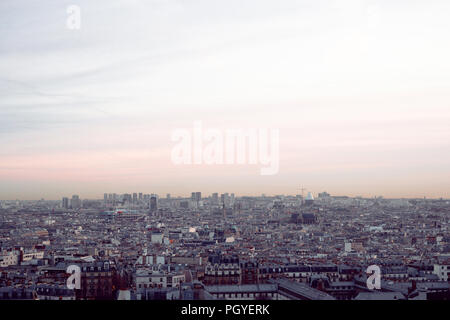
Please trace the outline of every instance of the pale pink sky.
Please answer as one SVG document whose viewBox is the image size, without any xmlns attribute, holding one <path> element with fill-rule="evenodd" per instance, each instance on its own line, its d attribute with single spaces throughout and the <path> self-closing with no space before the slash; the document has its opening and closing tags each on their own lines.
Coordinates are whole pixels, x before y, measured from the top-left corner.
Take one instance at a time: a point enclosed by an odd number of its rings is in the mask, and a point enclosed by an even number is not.
<svg viewBox="0 0 450 320">
<path fill-rule="evenodd" d="M 5 0 L 0 3 L 0 19 L 5 26 L 0 33 L 0 199 L 54 199 L 78 193 L 82 198 L 101 198 L 103 193 L 137 192 L 179 195 L 187 195 L 194 191 L 245 194 L 297 194 L 301 185 L 314 193 L 328 190 L 330 194 L 396 197 L 450 197 L 450 14 L 449 1 L 319 1 L 285 1 L 282 6 L 273 1 L 124 1 L 78 1 L 81 11 L 81 30 L 66 29 L 67 8 L 72 2 Z M 174 165 L 171 161 L 172 131 L 182 128 L 192 130 L 194 121 L 202 121 L 204 127 L 221 129 L 276 128 L 280 133 L 280 172 L 272 176 L 260 176 L 260 165 Z"/>
</svg>

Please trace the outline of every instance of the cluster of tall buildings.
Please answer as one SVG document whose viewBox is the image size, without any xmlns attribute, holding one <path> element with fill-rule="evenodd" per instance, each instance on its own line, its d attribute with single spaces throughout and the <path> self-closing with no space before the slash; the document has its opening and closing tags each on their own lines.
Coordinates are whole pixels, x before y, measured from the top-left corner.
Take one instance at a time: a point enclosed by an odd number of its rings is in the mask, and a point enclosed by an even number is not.
<svg viewBox="0 0 450 320">
<path fill-rule="evenodd" d="M 61 204 L 61 208 L 68 209 L 79 209 L 82 207 L 82 203 L 78 195 L 73 195 L 71 199 L 64 197 L 63 196 Z"/>
</svg>

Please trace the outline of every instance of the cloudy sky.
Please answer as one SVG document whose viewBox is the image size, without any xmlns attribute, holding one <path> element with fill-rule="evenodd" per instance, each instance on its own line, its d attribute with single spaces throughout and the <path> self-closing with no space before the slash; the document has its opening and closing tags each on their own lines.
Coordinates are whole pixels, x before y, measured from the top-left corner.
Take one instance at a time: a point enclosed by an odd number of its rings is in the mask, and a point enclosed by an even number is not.
<svg viewBox="0 0 450 320">
<path fill-rule="evenodd" d="M 207 194 L 213 192 L 234 192 L 238 194 L 296 194 L 301 186 L 314 193 L 327 190 L 330 194 L 396 197 L 450 197 L 450 2 L 433 0 L 307 0 L 268 1 L 264 0 L 155 0 L 49 1 L 1 0 L 0 9 L 0 199 L 54 199 L 78 193 L 82 198 L 101 198 L 104 192 L 136 192 L 181 195 L 199 190 Z M 172 132 L 180 128 L 192 129 L 194 121 L 202 121 L 203 126 L 223 130 L 235 128 L 274 128 L 280 131 L 279 174 L 261 177 L 259 165 L 175 165 L 171 160 Z M 69 5 L 77 5 L 81 10 L 81 29 L 73 30 L 67 27 Z"/>
</svg>

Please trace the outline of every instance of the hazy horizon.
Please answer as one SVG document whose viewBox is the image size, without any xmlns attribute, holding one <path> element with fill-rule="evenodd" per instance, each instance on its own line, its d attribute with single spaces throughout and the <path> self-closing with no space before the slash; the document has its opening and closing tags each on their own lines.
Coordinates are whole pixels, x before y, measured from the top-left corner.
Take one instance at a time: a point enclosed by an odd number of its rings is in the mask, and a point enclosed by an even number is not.
<svg viewBox="0 0 450 320">
<path fill-rule="evenodd" d="M 279 5 L 267 0 L 225 1 L 196 0 L 188 2 L 165 0 L 139 1 L 44 1 L 5 0 L 0 3 L 0 139 L 0 199 L 56 199 L 78 193 L 83 198 L 101 197 L 106 192 L 124 193 L 131 192 L 189 194 L 193 191 L 245 194 L 297 194 L 301 185 L 316 194 L 325 190 L 333 195 L 383 196 L 387 198 L 450 198 L 450 18 L 450 1 L 395 1 L 356 0 L 300 1 L 288 0 Z M 171 132 L 181 128 L 190 130 L 198 119 L 208 128 L 223 130 L 238 128 L 274 128 L 279 130 L 279 173 L 261 177 L 258 165 L 176 165 L 171 162 Z M 67 29 L 67 6 L 77 4 L 81 10 L 81 29 Z"/>
<path fill-rule="evenodd" d="M 330 197 L 341 197 L 358 198 L 369 199 L 382 198 L 387 200 L 406 199 L 404 200 L 415 199 L 420 200 L 424 199 L 429 200 L 450 200 L 450 198 L 440 197 L 392 197 L 381 195 L 365 195 L 339 194 L 330 194 Z M 47 198 L 44 196 L 36 198 L 32 198 L 0 199 L 0 201 L 38 201 L 42 200 L 49 201 L 61 201 L 61 199 L 65 197 L 70 199 L 74 195 L 78 195 L 83 200 L 103 200 L 104 193 L 100 195 L 92 196 L 82 196 L 81 194 L 73 193 L 63 195 L 59 198 Z M 186 199 L 191 198 L 191 193 L 181 194 L 172 194 L 169 192 L 171 199 L 179 199 L 181 198 Z M 267 197 L 278 197 L 277 196 L 294 197 L 302 193 L 298 193 L 286 194 L 280 193 L 278 194 L 264 194 L 264 196 Z M 261 197 L 263 194 L 254 194 L 249 193 L 245 194 L 235 194 L 235 198 L 246 197 Z M 161 199 L 166 199 L 167 192 L 159 194 L 154 192 L 142 192 L 142 194 L 156 194 Z M 141 193 L 141 191 L 134 192 L 125 192 L 121 193 L 113 192 L 106 194 L 115 194 L 119 196 L 126 194 Z M 200 191 L 202 194 L 202 199 L 211 197 L 214 192 L 206 193 Z M 328 192 L 326 191 L 321 191 L 317 192 L 311 192 L 314 198 L 317 199 L 318 194 L 322 192 Z M 222 193 L 228 193 L 230 196 L 233 191 L 226 191 L 224 192 L 216 192 L 220 195 Z M 308 191 L 305 191 L 303 196 L 306 197 Z M 199 192 L 198 191 L 191 191 L 193 192 Z"/>
</svg>

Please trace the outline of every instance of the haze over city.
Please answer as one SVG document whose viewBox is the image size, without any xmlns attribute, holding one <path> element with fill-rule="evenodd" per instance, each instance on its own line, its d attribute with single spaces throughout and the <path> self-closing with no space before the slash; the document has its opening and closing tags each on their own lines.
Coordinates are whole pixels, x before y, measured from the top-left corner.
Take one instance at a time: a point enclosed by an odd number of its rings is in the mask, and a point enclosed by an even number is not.
<svg viewBox="0 0 450 320">
<path fill-rule="evenodd" d="M 0 183 L 0 199 L 59 199 L 63 196 L 78 194 L 83 198 L 101 198 L 104 192 L 142 192 L 188 196 L 193 189 L 205 193 L 228 192 L 244 195 L 298 194 L 301 185 L 315 194 L 324 190 L 333 195 L 450 198 L 450 26 L 448 1 L 319 1 L 283 1 L 282 5 L 269 1 L 76 1 L 81 10 L 81 29 L 72 31 L 66 27 L 67 8 L 73 1 L 39 1 L 5 0 L 0 3 Z M 232 128 L 274 128 L 279 130 L 279 173 L 262 177 L 256 165 L 176 165 L 171 162 L 171 133 L 181 127 L 190 130 L 198 119 L 207 127 L 225 130 Z"/>
<path fill-rule="evenodd" d="M 32 308 L 20 308 L 20 314 L 62 315 L 69 309 L 64 301 L 134 301 L 130 309 L 114 302 L 107 309 L 88 303 L 105 318 L 118 315 L 114 306 L 128 317 L 142 305 L 144 314 L 161 314 L 166 319 L 209 318 L 277 319 L 281 313 L 294 314 L 312 312 L 333 320 L 341 307 L 346 318 L 359 317 L 369 309 L 354 301 L 411 301 L 405 309 L 395 308 L 400 318 L 410 318 L 404 311 L 415 313 L 414 301 L 450 301 L 450 1 L 444 0 L 80 0 L 0 0 L 0 301 L 17 314 L 17 304 L 10 301 L 54 301 L 50 309 L 47 303 L 34 302 Z M 426 313 L 433 320 L 445 314 L 433 305 Z M 313 300 L 334 304 L 322 307 L 304 302 Z M 79 320 L 88 314 L 84 305 L 80 310 Z"/>
</svg>

